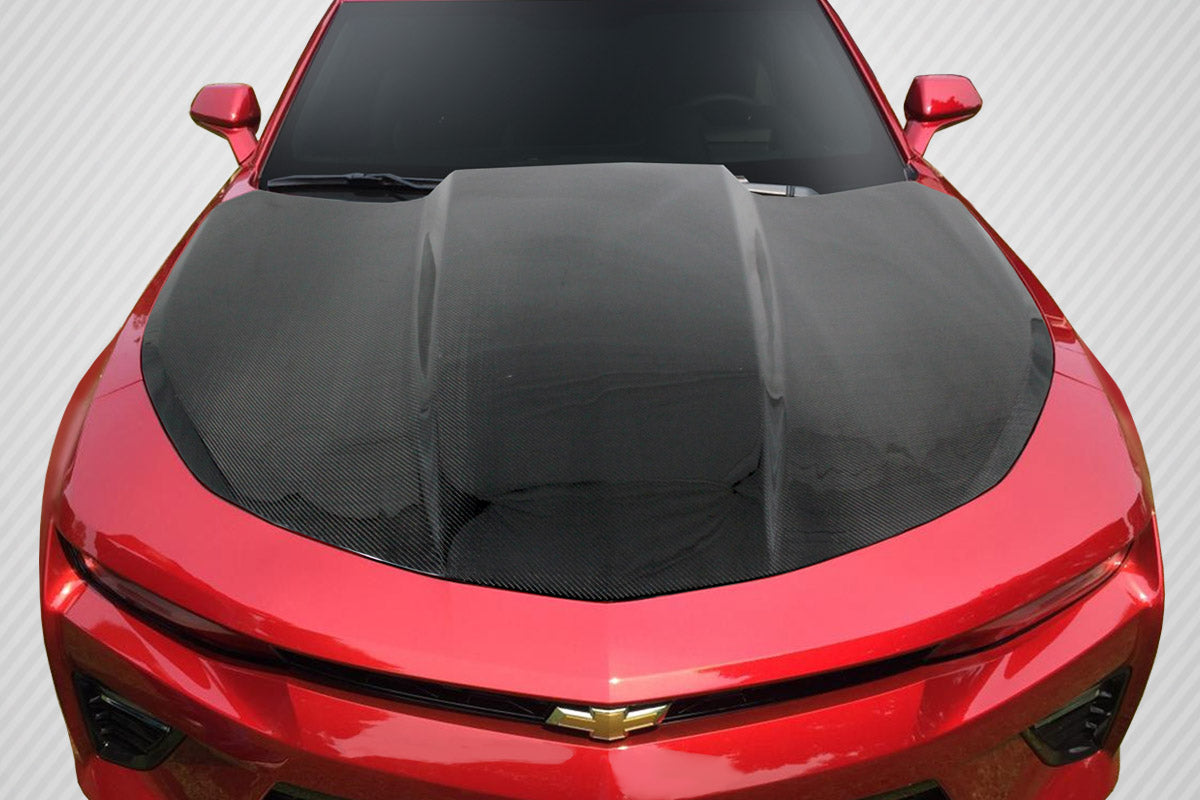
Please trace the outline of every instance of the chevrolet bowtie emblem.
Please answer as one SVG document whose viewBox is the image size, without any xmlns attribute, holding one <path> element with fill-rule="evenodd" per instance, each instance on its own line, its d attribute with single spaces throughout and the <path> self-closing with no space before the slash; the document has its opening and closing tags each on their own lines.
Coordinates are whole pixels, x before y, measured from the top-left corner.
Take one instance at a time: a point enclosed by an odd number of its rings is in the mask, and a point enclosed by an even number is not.
<svg viewBox="0 0 1200 800">
<path fill-rule="evenodd" d="M 587 711 L 563 707 L 556 708 L 547 720 L 547 725 L 586 733 L 595 740 L 610 742 L 622 740 L 632 733 L 657 727 L 663 720 L 669 709 L 669 705 L 658 706 L 635 709 L 620 708 L 612 709 L 589 708 Z"/>
</svg>

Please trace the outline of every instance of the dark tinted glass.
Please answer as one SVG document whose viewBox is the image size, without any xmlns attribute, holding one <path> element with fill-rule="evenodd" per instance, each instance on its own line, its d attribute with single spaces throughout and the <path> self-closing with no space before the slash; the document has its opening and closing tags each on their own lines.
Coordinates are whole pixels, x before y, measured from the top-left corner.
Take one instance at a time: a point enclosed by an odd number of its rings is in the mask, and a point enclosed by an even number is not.
<svg viewBox="0 0 1200 800">
<path fill-rule="evenodd" d="M 338 13 L 302 85 L 269 158 L 264 178 L 362 171 L 438 178 L 457 169 L 564 163 L 650 162 L 723 164 L 750 181 L 800 185 L 826 192 L 902 180 L 901 159 L 858 72 L 817 0 L 440 0 L 349 4 Z"/>
</svg>

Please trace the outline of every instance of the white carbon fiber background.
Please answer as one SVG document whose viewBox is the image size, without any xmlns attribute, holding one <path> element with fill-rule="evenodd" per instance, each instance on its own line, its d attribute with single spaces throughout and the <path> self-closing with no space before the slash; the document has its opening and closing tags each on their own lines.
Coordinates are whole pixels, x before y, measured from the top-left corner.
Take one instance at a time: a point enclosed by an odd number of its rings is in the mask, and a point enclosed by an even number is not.
<svg viewBox="0 0 1200 800">
<path fill-rule="evenodd" d="M 986 101 L 981 118 L 935 138 L 930 157 L 960 187 L 1037 272 L 1123 388 L 1141 429 L 1155 479 L 1168 573 L 1168 624 L 1152 686 L 1124 750 L 1120 800 L 1179 800 L 1200 796 L 1194 755 L 1200 743 L 1200 541 L 1194 495 L 1200 448 L 1200 315 L 1200 244 L 1198 126 L 1200 119 L 1200 3 L 1163 0 L 841 0 L 837 5 L 897 106 L 913 73 L 960 72 L 974 77 Z M 140 291 L 180 235 L 234 166 L 226 144 L 190 125 L 186 107 L 198 86 L 213 81 L 251 81 L 270 109 L 327 0 L 88 0 L 0 3 L 0 554 L 0 795 L 9 798 L 78 800 L 70 751 L 44 664 L 36 597 L 37 521 L 43 472 L 56 425 L 76 381 L 121 323 Z"/>
</svg>

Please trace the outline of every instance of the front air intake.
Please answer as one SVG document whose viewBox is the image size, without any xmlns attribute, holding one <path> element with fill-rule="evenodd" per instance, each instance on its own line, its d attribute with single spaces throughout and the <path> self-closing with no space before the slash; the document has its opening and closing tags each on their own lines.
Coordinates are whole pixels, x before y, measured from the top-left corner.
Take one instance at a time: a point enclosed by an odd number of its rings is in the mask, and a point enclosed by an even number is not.
<svg viewBox="0 0 1200 800">
<path fill-rule="evenodd" d="M 75 684 L 90 737 L 98 755 L 104 760 L 126 768 L 143 771 L 153 769 L 162 763 L 182 740 L 183 735 L 147 712 L 88 677 L 76 675 Z"/>
<path fill-rule="evenodd" d="M 950 800 L 944 792 L 936 783 L 927 783 L 906 789 L 870 798 L 868 800 Z"/>
<path fill-rule="evenodd" d="M 1025 733 L 1026 740 L 1045 763 L 1052 766 L 1062 766 L 1091 757 L 1102 749 L 1118 713 L 1131 673 L 1127 669 L 1115 674 L 1096 686 L 1061 710 L 1035 725 Z"/>
<path fill-rule="evenodd" d="M 331 796 L 295 787 L 283 785 L 278 785 L 262 800 L 340 800 Z"/>
<path fill-rule="evenodd" d="M 946 794 L 934 782 L 880 796 L 870 798 L 870 800 L 949 800 Z M 340 800 L 331 796 L 285 785 L 278 785 L 262 800 Z"/>
</svg>

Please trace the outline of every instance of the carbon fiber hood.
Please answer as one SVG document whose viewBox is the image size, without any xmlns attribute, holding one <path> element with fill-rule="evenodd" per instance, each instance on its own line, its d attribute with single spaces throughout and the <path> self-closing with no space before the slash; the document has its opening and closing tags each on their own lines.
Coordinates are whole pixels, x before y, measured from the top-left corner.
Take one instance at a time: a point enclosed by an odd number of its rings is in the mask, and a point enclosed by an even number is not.
<svg viewBox="0 0 1200 800">
<path fill-rule="evenodd" d="M 583 600 L 618 601 L 727 584 L 795 570 L 893 537 L 970 501 L 1003 479 L 1028 440 L 1050 387 L 1052 347 L 1040 314 L 1004 256 L 959 201 L 915 184 L 897 184 L 814 198 L 754 197 L 720 166 L 597 165 L 458 172 L 424 200 L 390 204 L 352 203 L 255 192 L 220 205 L 206 220 L 171 273 L 150 316 L 143 347 L 143 373 L 160 420 L 188 467 L 212 492 L 291 531 L 404 568 L 452 580 Z"/>
</svg>

